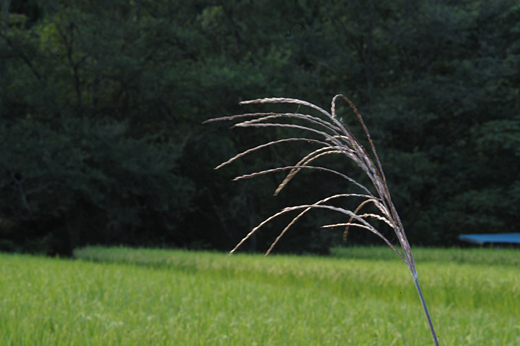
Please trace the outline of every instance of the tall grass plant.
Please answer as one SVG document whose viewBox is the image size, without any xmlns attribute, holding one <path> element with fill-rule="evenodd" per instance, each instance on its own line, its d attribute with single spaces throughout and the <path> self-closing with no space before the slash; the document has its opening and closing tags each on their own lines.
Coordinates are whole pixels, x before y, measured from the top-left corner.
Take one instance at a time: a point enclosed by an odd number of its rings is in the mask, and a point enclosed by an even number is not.
<svg viewBox="0 0 520 346">
<path fill-rule="evenodd" d="M 287 98 L 267 98 L 241 102 L 241 104 L 286 104 L 298 106 L 296 112 L 265 112 L 249 113 L 212 119 L 207 122 L 227 120 L 228 121 L 238 120 L 234 127 L 273 128 L 283 128 L 301 131 L 305 134 L 300 137 L 289 137 L 268 142 L 240 153 L 218 166 L 217 169 L 229 164 L 246 155 L 268 147 L 291 142 L 304 142 L 311 143 L 318 147 L 293 165 L 258 171 L 235 178 L 235 180 L 245 179 L 276 172 L 289 172 L 273 194 L 277 195 L 301 170 L 312 170 L 326 172 L 340 177 L 356 189 L 358 193 L 339 193 L 322 199 L 314 203 L 288 207 L 266 219 L 245 236 L 231 252 L 231 254 L 265 224 L 282 215 L 295 212 L 297 214 L 274 241 L 265 255 L 268 255 L 284 234 L 307 212 L 314 209 L 324 209 L 343 214 L 345 222 L 324 225 L 325 228 L 344 227 L 345 238 L 350 227 L 357 227 L 371 232 L 383 240 L 405 263 L 411 274 L 435 345 L 439 345 L 435 330 L 419 282 L 414 257 L 399 215 L 392 201 L 382 166 L 369 132 L 361 115 L 351 101 L 343 95 L 336 95 L 332 100 L 330 112 L 309 102 Z M 320 157 L 335 155 L 354 163 L 364 172 L 371 184 L 370 188 L 357 181 L 347 174 L 318 164 Z M 345 101 L 353 111 L 363 130 L 369 145 L 368 151 L 335 112 L 338 101 Z M 382 222 L 390 227 L 398 240 L 398 246 L 392 242 L 370 222 L 371 219 Z M 353 211 L 338 205 L 337 200 L 350 199 L 360 200 Z M 316 116 L 300 112 L 300 107 L 316 112 Z M 369 206 L 376 208 L 375 212 L 366 211 Z"/>
</svg>

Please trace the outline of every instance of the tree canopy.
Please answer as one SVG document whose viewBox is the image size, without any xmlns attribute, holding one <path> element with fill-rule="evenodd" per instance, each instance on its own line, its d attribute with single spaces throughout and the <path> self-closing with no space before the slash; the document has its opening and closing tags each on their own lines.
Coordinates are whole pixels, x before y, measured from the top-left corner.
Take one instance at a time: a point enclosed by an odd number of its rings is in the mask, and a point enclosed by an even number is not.
<svg viewBox="0 0 520 346">
<path fill-rule="evenodd" d="M 118 244 L 228 249 L 261 220 L 287 204 L 314 202 L 334 192 L 345 192 L 352 188 L 322 173 L 304 175 L 285 193 L 272 197 L 281 176 L 272 175 L 241 182 L 231 182 L 232 177 L 259 168 L 286 165 L 310 150 L 304 145 L 286 145 L 263 151 L 221 171 L 212 168 L 249 146 L 279 137 L 281 130 L 229 129 L 229 124 L 201 125 L 209 118 L 247 112 L 253 108 L 238 106 L 239 101 L 264 97 L 294 97 L 326 107 L 335 94 L 342 93 L 351 99 L 364 117 L 380 155 L 391 193 L 411 244 L 456 246 L 458 233 L 518 232 L 520 209 L 520 6 L 513 0 L 418 1 L 413 0 L 286 1 L 273 6 L 271 1 L 198 1 L 183 2 L 148 0 L 62 1 L 2 0 L 0 61 L 0 250 L 71 254 L 75 247 L 87 244 Z M 341 242 L 341 234 L 319 229 L 331 215 L 318 213 L 306 218 L 280 244 L 280 251 L 326 252 L 331 245 Z M 275 223 L 251 241 L 251 250 L 265 250 L 282 226 Z M 349 243 L 372 243 L 377 241 L 361 230 L 349 235 Z M 345 105 L 342 120 L 356 128 L 355 118 Z M 358 174 L 354 167 L 345 162 L 331 162 L 339 169 Z"/>
</svg>

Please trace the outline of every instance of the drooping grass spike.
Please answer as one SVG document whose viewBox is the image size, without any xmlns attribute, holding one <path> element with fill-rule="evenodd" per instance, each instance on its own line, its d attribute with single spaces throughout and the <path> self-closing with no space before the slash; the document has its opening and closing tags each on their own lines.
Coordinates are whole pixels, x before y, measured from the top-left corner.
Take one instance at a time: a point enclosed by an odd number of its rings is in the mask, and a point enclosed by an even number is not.
<svg viewBox="0 0 520 346">
<path fill-rule="evenodd" d="M 309 142 L 321 146 L 304 157 L 296 165 L 264 170 L 236 177 L 235 181 L 275 172 L 285 171 L 289 172 L 275 191 L 275 196 L 290 182 L 297 173 L 304 169 L 324 171 L 335 174 L 360 188 L 364 193 L 346 193 L 336 194 L 310 204 L 288 207 L 266 219 L 246 235 L 230 253 L 235 251 L 262 226 L 281 215 L 294 211 L 299 211 L 298 215 L 284 228 L 268 250 L 266 256 L 270 253 L 279 240 L 304 214 L 313 209 L 326 209 L 342 213 L 349 218 L 347 222 L 327 225 L 322 227 L 345 227 L 345 233 L 351 227 L 366 229 L 381 238 L 388 246 L 400 256 L 410 270 L 426 316 L 434 342 L 438 346 L 438 341 L 417 277 L 417 273 L 412 252 L 401 221 L 391 198 L 384 173 L 372 139 L 362 117 L 352 102 L 343 95 L 337 95 L 332 99 L 331 113 L 313 104 L 302 100 L 287 98 L 267 98 L 241 102 L 241 104 L 295 104 L 299 107 L 309 107 L 320 113 L 320 117 L 302 113 L 250 113 L 211 119 L 205 122 L 240 120 L 233 127 L 269 127 L 298 129 L 311 134 L 321 136 L 324 140 L 302 137 L 289 137 L 273 141 L 248 149 L 216 167 L 216 169 L 223 167 L 248 154 L 273 145 L 290 142 Z M 316 159 L 331 154 L 346 156 L 364 171 L 376 192 L 374 195 L 368 188 L 347 175 L 330 168 L 312 165 Z M 336 113 L 336 102 L 343 99 L 355 113 L 362 127 L 370 146 L 371 154 L 369 154 L 348 128 L 341 122 Z M 369 218 L 382 221 L 391 227 L 399 242 L 400 250 L 368 221 Z M 364 199 L 353 212 L 327 203 L 336 199 L 352 197 Z M 361 209 L 368 204 L 374 205 L 379 212 L 378 214 L 370 213 L 360 214 Z M 297 119 L 304 123 L 283 123 L 282 119 Z"/>
</svg>

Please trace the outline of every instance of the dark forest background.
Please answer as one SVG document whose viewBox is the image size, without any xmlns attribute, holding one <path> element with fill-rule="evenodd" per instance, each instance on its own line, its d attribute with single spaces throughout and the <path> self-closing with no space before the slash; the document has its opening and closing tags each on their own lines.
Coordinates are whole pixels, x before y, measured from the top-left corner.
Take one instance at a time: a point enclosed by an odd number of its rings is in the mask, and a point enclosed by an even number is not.
<svg viewBox="0 0 520 346">
<path fill-rule="evenodd" d="M 276 146 L 218 171 L 212 168 L 244 149 L 280 135 L 276 132 L 232 128 L 226 123 L 201 125 L 208 118 L 259 110 L 252 106 L 238 106 L 239 101 L 270 96 L 300 98 L 329 109 L 332 96 L 342 92 L 356 104 L 371 131 L 396 205 L 412 245 L 458 246 L 458 233 L 520 232 L 520 6 L 516 0 L 419 0 L 270 1 L 50 0 L 2 0 L 0 51 L 0 250 L 69 255 L 75 247 L 92 244 L 175 247 L 230 250 L 255 224 L 285 206 L 317 201 L 321 197 L 353 189 L 324 173 L 304 174 L 277 198 L 272 195 L 282 176 L 274 175 L 232 183 L 232 177 L 258 169 L 293 164 L 310 149 L 304 146 Z M 279 244 L 278 251 L 323 253 L 342 241 L 341 231 L 322 230 L 319 226 L 336 216 L 317 212 L 304 219 Z M 282 219 L 260 232 L 245 250 L 264 251 L 283 227 Z M 362 230 L 350 231 L 348 244 L 381 243 Z M 329 162 L 355 177 L 357 171 L 347 162 Z M 344 108 L 343 120 L 356 129 L 353 113 Z"/>
</svg>

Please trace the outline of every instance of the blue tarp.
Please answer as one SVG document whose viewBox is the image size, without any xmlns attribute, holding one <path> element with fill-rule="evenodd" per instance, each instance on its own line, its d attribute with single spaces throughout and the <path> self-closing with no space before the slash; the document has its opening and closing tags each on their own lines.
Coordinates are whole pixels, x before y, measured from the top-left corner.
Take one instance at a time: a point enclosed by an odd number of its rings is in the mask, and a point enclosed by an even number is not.
<svg viewBox="0 0 520 346">
<path fill-rule="evenodd" d="M 463 234 L 459 235 L 459 239 L 465 241 L 482 245 L 486 243 L 507 243 L 520 244 L 520 233 L 502 233 L 498 234 Z"/>
</svg>

